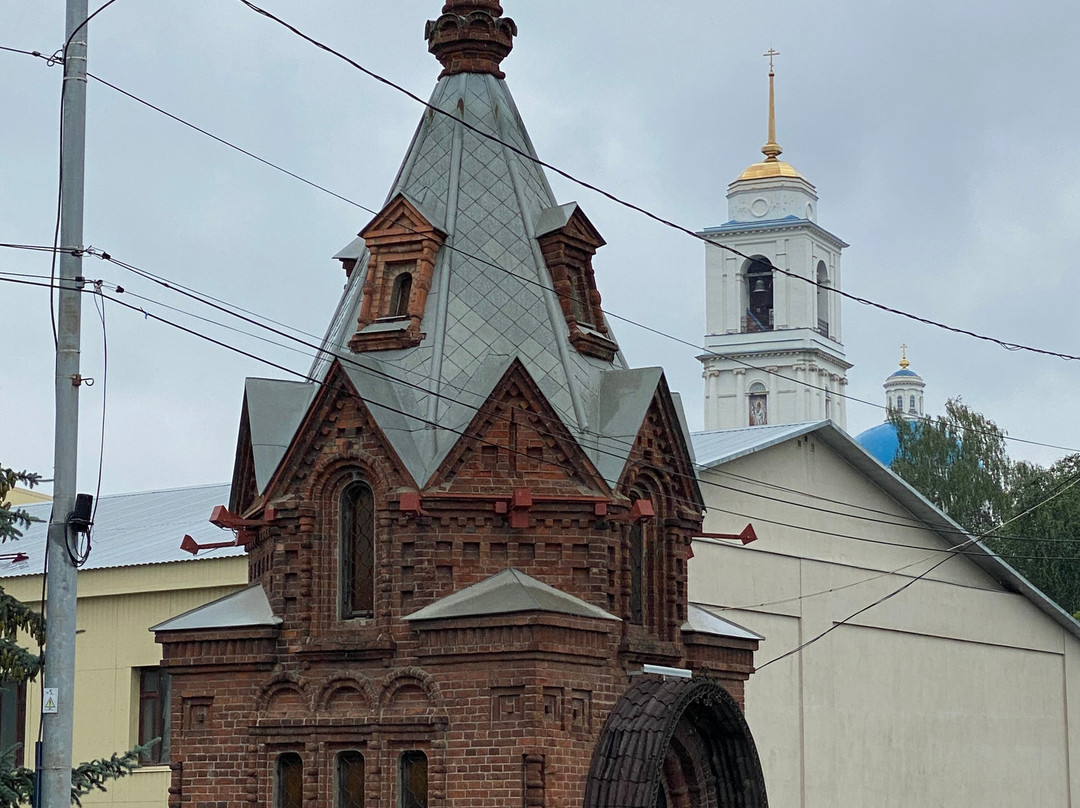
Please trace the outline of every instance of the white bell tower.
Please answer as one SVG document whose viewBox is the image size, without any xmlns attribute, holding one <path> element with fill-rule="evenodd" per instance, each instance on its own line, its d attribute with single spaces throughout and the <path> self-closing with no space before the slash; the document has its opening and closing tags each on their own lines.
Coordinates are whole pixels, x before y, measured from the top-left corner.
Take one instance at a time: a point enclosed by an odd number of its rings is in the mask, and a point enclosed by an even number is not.
<svg viewBox="0 0 1080 808">
<path fill-rule="evenodd" d="M 713 244 L 706 245 L 706 354 L 699 357 L 705 368 L 705 430 L 831 419 L 843 428 L 846 422 L 845 392 L 847 363 L 842 343 L 840 297 L 830 290 L 841 288 L 840 253 L 848 245 L 818 225 L 816 189 L 791 165 L 778 159 L 782 150 L 776 142 L 773 57 L 778 54 L 770 48 L 768 143 L 762 148 L 766 160 L 751 165 L 728 187 L 728 222 L 698 234 L 738 251 L 742 256 Z"/>
</svg>

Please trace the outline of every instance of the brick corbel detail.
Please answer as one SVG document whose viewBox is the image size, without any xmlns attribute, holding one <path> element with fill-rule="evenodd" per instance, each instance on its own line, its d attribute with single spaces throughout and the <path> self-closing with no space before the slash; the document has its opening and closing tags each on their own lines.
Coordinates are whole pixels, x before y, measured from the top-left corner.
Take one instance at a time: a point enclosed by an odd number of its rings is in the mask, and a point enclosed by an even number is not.
<svg viewBox="0 0 1080 808">
<path fill-rule="evenodd" d="M 601 307 L 601 297 L 596 285 L 592 259 L 598 248 L 606 244 L 582 212 L 576 209 L 566 224 L 561 228 L 539 236 L 537 240 L 551 276 L 560 307 L 568 327 L 570 343 L 581 353 L 599 358 L 605 361 L 612 361 L 619 346 L 611 339 Z M 581 277 L 586 297 L 581 303 L 588 309 L 590 323 L 579 323 L 573 299 L 574 276 Z"/>
<path fill-rule="evenodd" d="M 400 193 L 383 210 L 361 233 L 370 255 L 362 292 L 362 299 L 357 331 L 348 344 L 354 353 L 405 348 L 418 346 L 425 336 L 420 330 L 424 310 L 432 282 L 436 257 L 447 235 L 434 226 Z M 412 283 L 405 316 L 392 320 L 388 318 L 396 273 L 392 269 L 399 264 L 412 265 Z M 380 320 L 400 323 L 400 327 L 363 333 L 367 327 Z"/>
</svg>

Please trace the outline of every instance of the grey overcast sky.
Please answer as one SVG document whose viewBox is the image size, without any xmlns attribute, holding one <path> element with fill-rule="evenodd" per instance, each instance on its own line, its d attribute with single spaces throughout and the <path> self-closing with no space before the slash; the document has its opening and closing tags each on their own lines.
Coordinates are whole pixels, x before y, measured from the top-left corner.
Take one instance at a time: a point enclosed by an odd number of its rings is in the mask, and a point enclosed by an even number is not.
<svg viewBox="0 0 1080 808">
<path fill-rule="evenodd" d="M 989 4 L 972 0 L 756 2 L 605 0 L 503 0 L 521 33 L 503 68 L 541 158 L 693 229 L 726 221 L 725 187 L 758 155 L 766 134 L 767 48 L 777 48 L 778 139 L 791 162 L 819 189 L 819 223 L 851 244 L 842 257 L 846 291 L 957 326 L 1052 350 L 1080 354 L 1077 262 L 1080 255 L 1080 104 L 1078 100 L 1080 5 L 1073 0 Z M 89 84 L 85 242 L 163 277 L 311 334 L 321 336 L 345 279 L 333 255 L 372 218 L 369 213 L 258 164 L 96 83 Z M 422 108 L 231 0 L 119 0 L 90 23 L 90 71 L 190 121 L 374 210 L 382 206 Z M 108 374 L 103 492 L 117 492 L 225 481 L 230 477 L 244 378 L 285 374 L 108 303 Z M 1080 449 L 1075 403 L 1080 397 L 1080 363 L 1010 351 L 846 302 L 842 318 L 852 396 L 882 403 L 881 381 L 896 368 L 901 342 L 926 382 L 929 412 L 958 395 L 1016 437 Z M 703 336 L 703 245 L 556 177 L 552 182 L 561 201 L 577 200 L 609 242 L 596 257 L 598 280 L 607 310 L 699 346 Z M 33 58 L 0 51 L 0 242 L 51 244 L 56 195 L 59 70 Z M 0 282 L 0 462 L 52 474 L 53 355 L 46 290 Z M 440 70 L 423 41 L 424 21 L 438 15 L 442 0 L 264 0 L 269 10 L 426 98 Z M 94 258 L 83 272 L 129 289 L 128 302 L 295 369 L 305 371 L 311 358 L 162 308 L 166 303 L 221 322 L 228 318 Z M 702 428 L 700 366 L 689 346 L 615 320 L 613 328 L 632 366 L 661 365 L 684 399 L 693 429 Z M 99 383 L 82 391 L 79 489 L 95 487 L 103 386 L 102 327 L 89 297 L 83 307 L 83 372 Z M 0 45 L 52 53 L 63 42 L 63 0 L 0 1 Z M 0 249 L 0 272 L 48 273 L 47 255 Z M 882 410 L 852 401 L 847 428 L 854 434 L 883 420 Z M 1047 463 L 1064 452 L 1013 443 L 1012 455 Z"/>
</svg>

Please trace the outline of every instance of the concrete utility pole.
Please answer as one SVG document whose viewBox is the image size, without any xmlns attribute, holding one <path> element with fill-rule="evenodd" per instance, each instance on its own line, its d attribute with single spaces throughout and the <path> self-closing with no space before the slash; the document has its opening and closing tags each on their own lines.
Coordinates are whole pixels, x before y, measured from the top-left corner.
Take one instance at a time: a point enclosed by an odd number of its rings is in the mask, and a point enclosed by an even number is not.
<svg viewBox="0 0 1080 808">
<path fill-rule="evenodd" d="M 77 595 L 77 571 L 68 550 L 70 532 L 68 520 L 75 507 L 76 489 L 80 371 L 81 310 L 81 254 L 83 233 L 84 171 L 86 102 L 87 0 L 66 0 L 65 41 L 71 40 L 64 55 L 61 208 L 59 280 L 58 340 L 55 367 L 55 392 L 54 495 L 52 516 L 48 532 L 47 607 L 44 688 L 56 690 L 55 713 L 45 703 L 42 716 L 43 740 L 38 808 L 69 808 L 70 800 L 73 731 L 75 650 Z"/>
</svg>

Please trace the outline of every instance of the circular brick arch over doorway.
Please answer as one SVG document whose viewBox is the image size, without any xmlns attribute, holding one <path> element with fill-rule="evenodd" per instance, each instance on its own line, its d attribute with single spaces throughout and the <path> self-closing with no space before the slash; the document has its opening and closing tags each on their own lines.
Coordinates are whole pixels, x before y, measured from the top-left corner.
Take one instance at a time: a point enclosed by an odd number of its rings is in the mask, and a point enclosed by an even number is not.
<svg viewBox="0 0 1080 808">
<path fill-rule="evenodd" d="M 768 808 L 764 780 L 754 741 L 737 702 L 721 685 L 708 679 L 668 678 L 644 676 L 626 692 L 609 715 L 595 749 L 585 792 L 584 808 Z"/>
</svg>

